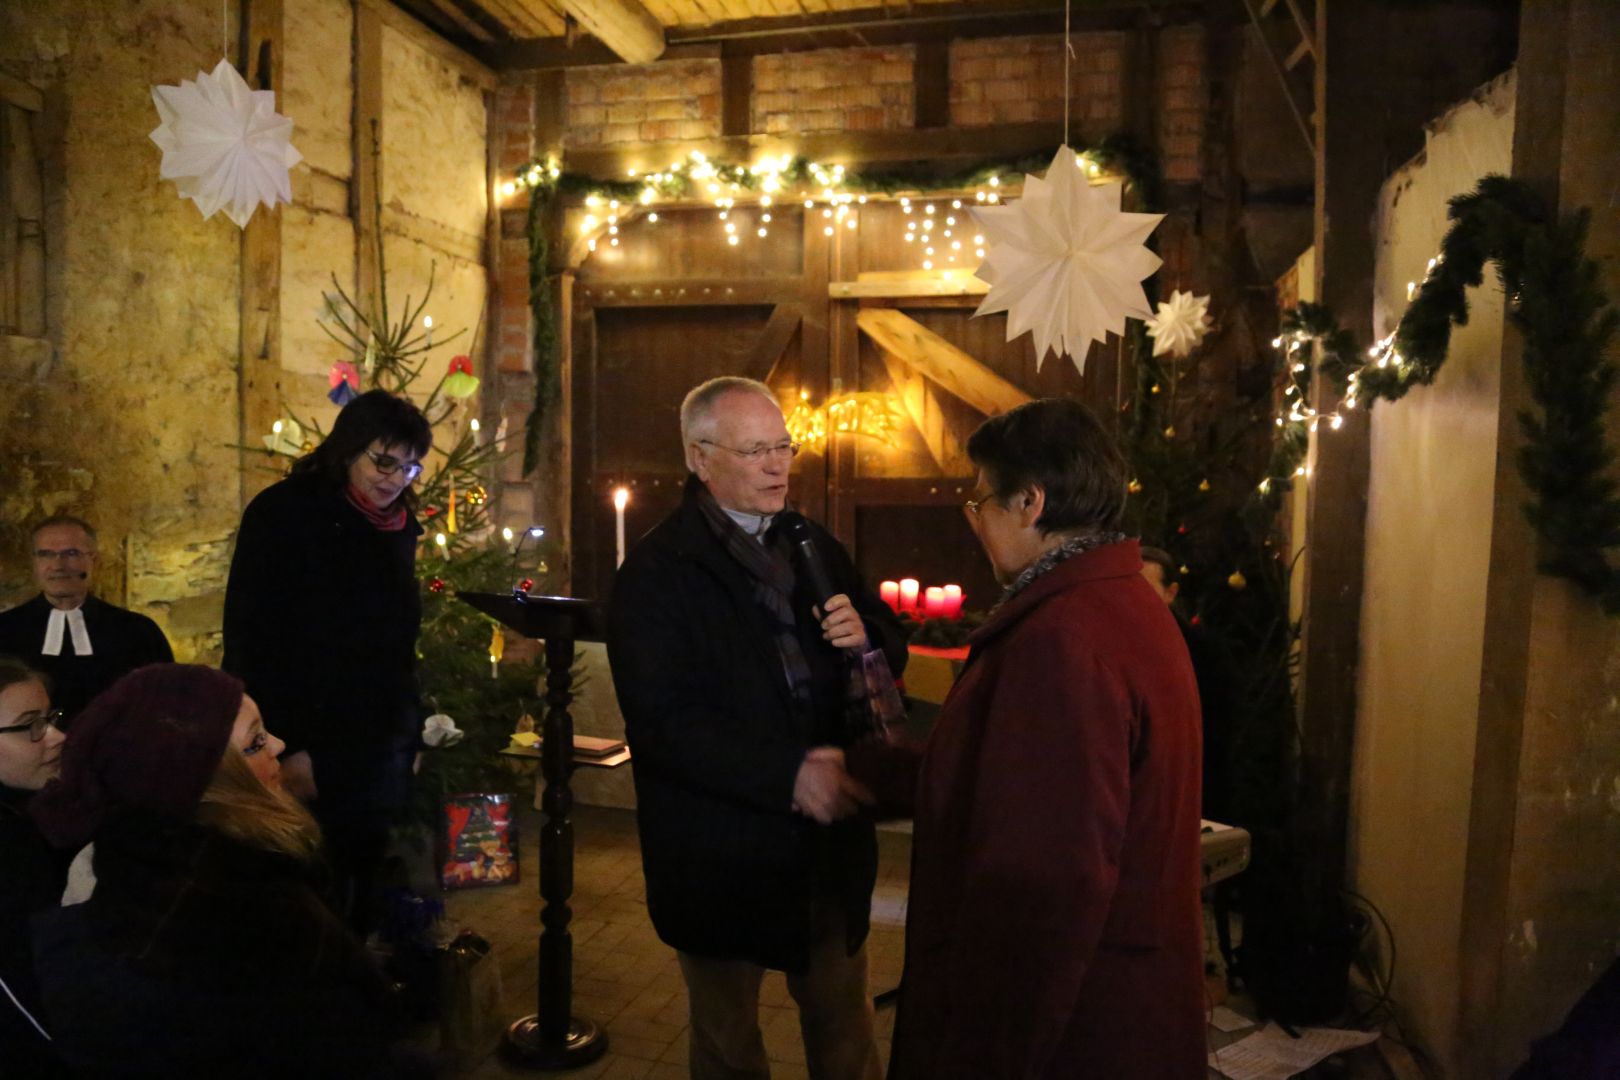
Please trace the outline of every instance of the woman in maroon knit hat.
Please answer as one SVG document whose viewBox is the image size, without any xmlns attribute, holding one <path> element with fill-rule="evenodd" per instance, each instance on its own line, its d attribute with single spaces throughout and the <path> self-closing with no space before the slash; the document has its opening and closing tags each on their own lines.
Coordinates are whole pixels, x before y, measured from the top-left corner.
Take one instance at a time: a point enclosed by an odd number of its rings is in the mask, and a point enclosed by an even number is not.
<svg viewBox="0 0 1620 1080">
<path fill-rule="evenodd" d="M 63 757 L 61 778 L 36 797 L 30 810 L 47 837 L 65 849 L 91 844 L 94 885 L 87 900 L 42 916 L 36 927 L 36 963 L 55 1047 L 68 1063 L 96 1076 L 377 1077 L 413 1074 L 388 1057 L 385 1035 L 386 985 L 358 944 L 322 899 L 318 828 L 306 810 L 280 789 L 280 740 L 265 730 L 256 705 L 233 676 L 202 666 L 167 664 L 142 668 L 120 679 L 77 717 Z"/>
</svg>

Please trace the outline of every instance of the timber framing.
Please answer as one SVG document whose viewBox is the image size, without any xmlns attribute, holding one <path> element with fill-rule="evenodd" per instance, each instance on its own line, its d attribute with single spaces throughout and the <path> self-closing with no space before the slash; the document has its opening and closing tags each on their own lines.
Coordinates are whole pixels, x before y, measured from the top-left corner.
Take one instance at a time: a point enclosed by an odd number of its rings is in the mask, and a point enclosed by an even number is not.
<svg viewBox="0 0 1620 1080">
<path fill-rule="evenodd" d="M 990 0 L 976 3 L 928 3 L 903 7 L 881 6 L 798 15 L 763 14 L 753 17 L 718 21 L 706 26 L 664 25 L 662 59 L 720 58 L 830 48 L 913 44 L 992 36 L 1062 33 L 1064 18 L 1063 4 L 1047 0 Z M 541 23 L 521 17 L 513 0 L 397 0 L 400 6 L 494 70 L 507 71 L 623 63 L 626 59 L 610 45 L 587 35 L 570 35 L 552 19 Z M 1198 20 L 1206 16 L 1205 5 L 1193 3 L 1159 3 L 1152 0 L 1077 0 L 1070 18 L 1074 32 L 1132 29 L 1147 15 L 1158 26 Z"/>
</svg>

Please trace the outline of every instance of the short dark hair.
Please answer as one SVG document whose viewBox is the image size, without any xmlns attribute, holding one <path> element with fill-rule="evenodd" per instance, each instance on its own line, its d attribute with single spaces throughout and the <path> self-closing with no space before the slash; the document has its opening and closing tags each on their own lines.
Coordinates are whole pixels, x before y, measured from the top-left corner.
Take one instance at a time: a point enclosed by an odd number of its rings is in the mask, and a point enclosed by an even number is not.
<svg viewBox="0 0 1620 1080">
<path fill-rule="evenodd" d="M 49 691 L 50 685 L 46 675 L 32 667 L 25 660 L 6 654 L 0 654 L 0 691 L 4 691 L 14 685 L 33 681 L 39 683 Z"/>
<path fill-rule="evenodd" d="M 1157 565 L 1161 571 L 1161 584 L 1167 588 L 1180 582 L 1181 574 L 1179 566 L 1168 552 L 1161 548 L 1145 545 L 1139 549 L 1143 562 Z"/>
<path fill-rule="evenodd" d="M 432 444 L 432 429 L 422 411 L 409 399 L 376 388 L 355 397 L 340 411 L 331 431 L 316 449 L 293 464 L 291 472 L 321 472 L 339 486 L 347 482 L 348 470 L 353 461 L 375 441 L 381 440 L 385 445 L 402 445 L 408 447 L 420 458 L 426 455 Z"/>
<path fill-rule="evenodd" d="M 36 523 L 30 533 L 30 543 L 32 543 L 39 533 L 47 528 L 61 526 L 70 526 L 79 528 L 87 535 L 93 548 L 97 543 L 97 535 L 95 529 L 86 521 L 76 516 L 67 514 L 54 514 Z"/>
<path fill-rule="evenodd" d="M 1043 534 L 1083 530 L 1111 530 L 1119 528 L 1125 504 L 1128 467 L 1122 452 L 1094 414 L 1080 402 L 1050 398 L 1031 401 L 984 422 L 969 438 L 966 449 L 971 460 L 984 471 L 996 498 L 1004 502 L 1010 495 L 1038 486 L 1045 492 L 1045 509 L 1036 524 Z"/>
</svg>

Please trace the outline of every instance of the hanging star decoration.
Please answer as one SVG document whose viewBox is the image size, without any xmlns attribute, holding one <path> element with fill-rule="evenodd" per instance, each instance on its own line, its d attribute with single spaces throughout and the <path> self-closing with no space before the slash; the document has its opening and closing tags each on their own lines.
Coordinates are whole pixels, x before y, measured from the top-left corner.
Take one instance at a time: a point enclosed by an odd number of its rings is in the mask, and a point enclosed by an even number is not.
<svg viewBox="0 0 1620 1080">
<path fill-rule="evenodd" d="M 451 360 L 446 376 L 441 385 L 445 394 L 456 399 L 464 399 L 477 391 L 480 381 L 473 373 L 471 357 L 464 355 L 458 355 Z"/>
<path fill-rule="evenodd" d="M 330 388 L 327 396 L 335 404 L 343 407 L 359 395 L 360 374 L 352 362 L 339 360 L 333 363 L 329 369 L 328 378 Z"/>
<path fill-rule="evenodd" d="M 161 178 L 174 181 L 180 197 L 193 200 L 206 220 L 222 209 L 236 225 L 244 228 L 258 206 L 274 207 L 278 202 L 291 202 L 289 170 L 303 158 L 291 144 L 293 121 L 275 112 L 273 91 L 251 89 L 231 63 L 222 59 L 210 73 L 199 72 L 195 81 L 153 87 L 152 96 L 162 122 L 149 136 L 163 152 L 160 170 Z"/>
<path fill-rule="evenodd" d="M 1147 320 L 1147 334 L 1155 340 L 1152 356 L 1168 354 L 1175 358 L 1185 358 L 1200 344 L 1210 329 L 1208 310 L 1210 296 L 1196 296 L 1189 292 L 1174 289 L 1168 301 L 1159 302 L 1157 314 Z"/>
<path fill-rule="evenodd" d="M 989 240 L 988 254 L 975 275 L 992 287 L 974 315 L 1008 312 L 1007 341 L 1027 332 L 1033 334 L 1038 369 L 1049 350 L 1068 355 L 1082 375 L 1091 342 L 1104 342 L 1108 332 L 1122 335 L 1126 316 L 1147 319 L 1153 315 L 1141 285 L 1162 263 L 1143 243 L 1165 215 L 1121 212 L 1122 183 L 1090 185 L 1075 153 L 1065 145 L 1057 153 L 1044 178 L 1026 175 L 1022 198 L 1006 206 L 973 208 L 972 213 Z"/>
</svg>

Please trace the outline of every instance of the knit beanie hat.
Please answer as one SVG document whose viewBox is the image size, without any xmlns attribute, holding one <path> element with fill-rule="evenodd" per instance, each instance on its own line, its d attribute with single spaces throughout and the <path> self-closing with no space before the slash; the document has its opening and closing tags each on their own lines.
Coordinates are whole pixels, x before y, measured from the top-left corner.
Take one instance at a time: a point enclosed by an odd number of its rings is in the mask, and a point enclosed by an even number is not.
<svg viewBox="0 0 1620 1080">
<path fill-rule="evenodd" d="M 95 698 L 73 721 L 63 750 L 61 774 L 31 802 L 30 812 L 46 836 L 58 847 L 76 848 L 92 840 L 107 821 L 132 812 L 189 820 L 223 759 L 244 694 L 242 682 L 227 673 L 201 665 L 155 664 L 130 672 Z"/>
</svg>

